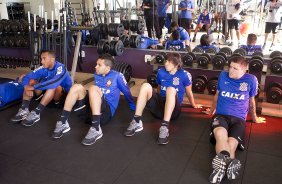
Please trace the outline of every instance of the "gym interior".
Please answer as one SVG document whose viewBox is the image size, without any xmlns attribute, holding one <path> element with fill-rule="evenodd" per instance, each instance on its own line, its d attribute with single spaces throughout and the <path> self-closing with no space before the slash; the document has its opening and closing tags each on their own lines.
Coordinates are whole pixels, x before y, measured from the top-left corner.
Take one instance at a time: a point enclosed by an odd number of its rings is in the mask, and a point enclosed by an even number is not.
<svg viewBox="0 0 282 184">
<path fill-rule="evenodd" d="M 107 53 L 114 57 L 115 63 L 113 69 L 123 74 L 135 100 L 137 99 L 141 85 L 147 82 L 154 86 L 156 85 L 156 70 L 165 66 L 166 54 L 176 52 L 181 55 L 183 69 L 191 73 L 193 80 L 192 89 L 196 103 L 203 105 L 202 109 L 194 109 L 185 96 L 179 119 L 171 121 L 169 143 L 164 146 L 156 144 L 161 120 L 155 118 L 145 109 L 142 118 L 144 130 L 129 138 L 123 135 L 134 115 L 128 107 L 125 97 L 122 95 L 115 115 L 108 124 L 102 127 L 104 136 L 92 146 L 81 145 L 81 140 L 89 128 L 89 124 L 84 123 L 72 113 L 69 120 L 71 130 L 58 140 L 54 140 L 51 136 L 63 108 L 48 107 L 42 112 L 40 121 L 30 128 L 10 121 L 21 105 L 22 98 L 15 99 L 0 107 L 0 184 L 72 183 L 91 184 L 182 184 L 186 183 L 199 184 L 209 183 L 209 177 L 212 172 L 211 162 L 215 155 L 214 145 L 210 141 L 210 127 L 212 116 L 202 113 L 204 109 L 211 107 L 215 93 L 219 74 L 223 71 L 228 71 L 228 60 L 234 56 L 243 56 L 249 61 L 248 73 L 255 75 L 259 83 L 259 89 L 256 98 L 256 109 L 259 116 L 265 117 L 266 123 L 253 123 L 250 114 L 247 116 L 244 143 L 245 148 L 236 150 L 236 156 L 242 162 L 239 178 L 231 181 L 224 177 L 221 183 L 238 183 L 251 184 L 280 183 L 282 179 L 281 173 L 282 163 L 282 44 L 279 40 L 281 29 L 277 30 L 275 47 L 271 47 L 272 39 L 271 35 L 266 41 L 266 47 L 260 52 L 250 55 L 236 44 L 228 47 L 228 40 L 222 30 L 225 19 L 222 15 L 211 25 L 211 34 L 212 42 L 218 49 L 203 50 L 196 47 L 200 42 L 201 35 L 206 34 L 205 30 L 200 30 L 196 38 L 196 42 L 190 42 L 190 48 L 180 50 L 164 49 L 163 44 L 170 36 L 169 30 L 164 26 L 162 37 L 157 38 L 153 35 L 154 44 L 141 48 L 143 37 L 149 37 L 142 9 L 142 0 L 104 0 L 0 0 L 0 85 L 14 80 L 20 76 L 36 69 L 41 66 L 40 55 L 41 50 L 46 49 L 56 51 L 56 60 L 66 65 L 74 83 L 81 84 L 87 88 L 93 85 L 96 62 L 100 55 Z M 257 34 L 257 44 L 264 45 L 265 12 L 261 1 L 244 1 L 245 8 L 243 12 L 240 31 L 241 37 L 240 43 L 246 43 L 248 33 Z M 193 1 L 195 8 L 190 38 L 194 33 L 197 17 L 204 8 L 215 14 L 224 15 L 226 1 L 202 0 L 204 1 Z M 178 6 L 180 1 L 171 1 L 173 21 L 178 19 Z M 38 102 L 31 102 L 31 109 L 37 106 Z"/>
</svg>

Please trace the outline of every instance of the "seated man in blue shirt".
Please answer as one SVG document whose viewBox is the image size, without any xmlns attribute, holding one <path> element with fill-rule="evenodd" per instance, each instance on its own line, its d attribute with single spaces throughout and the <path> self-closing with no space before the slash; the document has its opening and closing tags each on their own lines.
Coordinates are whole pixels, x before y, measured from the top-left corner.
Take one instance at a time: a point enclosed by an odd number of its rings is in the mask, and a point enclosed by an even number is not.
<svg viewBox="0 0 282 184">
<path fill-rule="evenodd" d="M 48 50 L 43 50 L 41 53 L 41 62 L 42 66 L 29 73 L 23 77 L 22 82 L 23 87 L 24 85 L 23 99 L 22 104 L 18 112 L 10 121 L 18 122 L 22 121 L 22 125 L 27 126 L 32 126 L 36 122 L 40 120 L 40 113 L 44 110 L 45 106 L 49 104 L 53 100 L 56 104 L 62 102 L 70 89 L 72 84 L 71 78 L 69 73 L 66 68 L 63 64 L 55 60 L 55 52 Z M 43 96 L 38 106 L 33 110 L 29 112 L 29 106 L 32 98 L 37 95 Z"/>
<path fill-rule="evenodd" d="M 241 165 L 240 161 L 234 157 L 237 146 L 242 145 L 244 135 L 246 126 L 245 120 L 249 110 L 251 114 L 252 120 L 257 123 L 265 123 L 265 118 L 256 116 L 256 108 L 255 97 L 257 93 L 258 85 L 257 79 L 254 75 L 246 73 L 248 67 L 248 63 L 244 56 L 232 57 L 229 66 L 229 71 L 223 71 L 219 76 L 216 94 L 214 98 L 212 107 L 205 112 L 209 114 L 215 114 L 211 124 L 212 136 L 214 136 L 216 142 L 215 149 L 217 155 L 213 158 L 212 165 L 213 171 L 210 177 L 210 183 L 220 183 L 226 173 L 228 179 L 231 180 L 238 178 Z"/>
<path fill-rule="evenodd" d="M 172 40 L 168 40 L 165 44 L 165 49 L 168 50 L 183 50 L 185 47 L 184 43 L 182 43 L 184 42 L 180 40 L 180 33 L 176 30 L 175 29 L 172 33 Z"/>
<path fill-rule="evenodd" d="M 211 42 L 212 40 L 210 35 L 204 34 L 203 34 L 200 39 L 200 45 L 195 46 L 198 47 L 202 48 L 204 51 L 205 51 L 210 48 L 215 48 L 218 53 L 219 49 L 220 48 L 218 48 L 214 45 L 211 44 Z"/>
<path fill-rule="evenodd" d="M 142 84 L 137 101 L 136 109 L 135 114 L 131 122 L 124 135 L 129 137 L 134 135 L 135 133 L 143 130 L 142 118 L 142 114 L 145 107 L 149 109 L 153 116 L 159 119 L 163 120 L 160 127 L 159 132 L 158 144 L 164 145 L 168 143 L 169 131 L 169 124 L 170 120 L 177 119 L 181 112 L 181 107 L 184 95 L 186 94 L 193 108 L 201 108 L 201 106 L 195 103 L 191 87 L 192 87 L 192 78 L 190 73 L 182 68 L 182 64 L 181 57 L 178 53 L 169 53 L 166 60 L 164 64 L 165 67 L 159 69 L 157 73 L 157 81 L 158 86 L 157 88 L 157 93 L 150 84 L 146 83 Z"/>
<path fill-rule="evenodd" d="M 212 18 L 212 14 L 207 12 L 209 11 L 206 9 L 204 9 L 203 13 L 201 13 L 198 19 L 196 28 L 195 29 L 194 36 L 192 40 L 192 42 L 195 42 L 197 33 L 199 29 L 204 28 L 208 35 L 210 34 L 210 29 Z"/>
<path fill-rule="evenodd" d="M 263 52 L 262 47 L 261 45 L 256 45 L 257 40 L 257 36 L 255 34 L 251 33 L 252 34 L 248 34 L 247 41 L 247 45 L 241 45 L 240 48 L 244 49 L 246 51 L 247 55 L 248 56 L 254 55 L 252 54 L 255 52 L 261 52 L 261 53 Z"/>
<path fill-rule="evenodd" d="M 76 104 L 74 111 L 78 113 L 78 116 L 82 118 L 86 122 L 92 124 L 86 136 L 82 141 L 82 145 L 91 145 L 95 143 L 99 139 L 103 136 L 102 130 L 100 126 L 107 123 L 111 120 L 115 113 L 118 106 L 120 96 L 120 92 L 122 92 L 126 99 L 131 110 L 135 110 L 135 103 L 132 96 L 126 81 L 122 73 L 112 70 L 114 65 L 114 61 L 112 56 L 108 54 L 104 54 L 99 56 L 95 67 L 94 80 L 94 84 L 87 90 L 80 84 L 75 84 L 71 87 L 70 91 L 67 96 L 64 106 L 64 108 L 59 121 L 57 121 L 56 127 L 52 136 L 52 137 L 57 139 L 62 137 L 64 133 L 68 132 L 70 128 L 68 121 L 71 112 L 75 104 Z"/>
<path fill-rule="evenodd" d="M 180 36 L 180 40 L 184 42 L 186 48 L 190 47 L 190 37 L 188 33 L 183 27 L 179 27 L 178 23 L 175 21 L 174 20 L 171 24 L 171 29 L 172 31 L 177 30 L 179 32 Z M 170 38 L 172 41 L 172 36 Z"/>
</svg>

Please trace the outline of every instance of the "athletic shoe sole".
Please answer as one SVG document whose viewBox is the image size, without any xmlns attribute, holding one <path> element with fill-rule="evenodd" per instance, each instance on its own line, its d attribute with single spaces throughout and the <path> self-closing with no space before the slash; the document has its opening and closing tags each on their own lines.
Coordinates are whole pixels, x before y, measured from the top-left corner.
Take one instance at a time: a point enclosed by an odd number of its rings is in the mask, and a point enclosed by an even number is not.
<svg viewBox="0 0 282 184">
<path fill-rule="evenodd" d="M 23 121 L 22 125 L 29 127 L 33 125 L 41 119 L 40 118 L 36 119 L 32 124 L 25 124 Z"/>
<path fill-rule="evenodd" d="M 158 139 L 157 143 L 160 145 L 165 145 L 169 143 L 168 139 L 167 137 L 167 141 L 163 142 L 160 142 Z"/>
<path fill-rule="evenodd" d="M 226 163 L 223 158 L 220 158 L 225 156 L 221 155 L 215 155 L 217 156 L 213 159 L 212 163 L 212 167 L 214 170 L 212 174 L 211 174 L 209 179 L 210 181 L 210 183 L 214 183 L 219 184 L 223 178 L 225 174 L 226 167 Z"/>
<path fill-rule="evenodd" d="M 101 134 L 97 137 L 96 138 L 93 142 L 89 143 L 82 142 L 83 145 L 89 146 L 93 144 L 104 135 L 102 134 Z"/>
<path fill-rule="evenodd" d="M 13 119 L 10 120 L 13 122 L 19 122 L 25 119 L 26 119 L 27 116 L 26 116 L 22 117 L 22 118 L 17 120 Z"/>
<path fill-rule="evenodd" d="M 239 160 L 235 159 L 231 161 L 227 169 L 227 176 L 228 180 L 233 180 L 237 178 L 238 178 L 239 174 L 239 171 L 241 167 L 241 164 Z"/>
</svg>

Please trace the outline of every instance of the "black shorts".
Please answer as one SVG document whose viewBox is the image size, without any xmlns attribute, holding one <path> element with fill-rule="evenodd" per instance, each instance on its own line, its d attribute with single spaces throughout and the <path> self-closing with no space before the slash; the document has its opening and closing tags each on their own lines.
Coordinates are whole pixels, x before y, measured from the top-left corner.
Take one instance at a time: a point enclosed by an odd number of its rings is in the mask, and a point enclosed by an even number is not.
<svg viewBox="0 0 282 184">
<path fill-rule="evenodd" d="M 271 33 L 276 34 L 278 30 L 278 27 L 279 23 L 276 23 L 266 22 L 265 33 L 268 33 L 273 32 Z"/>
<path fill-rule="evenodd" d="M 66 98 L 68 93 L 63 87 L 62 90 L 62 95 L 59 100 L 60 101 L 55 102 L 57 101 L 52 100 L 47 106 L 47 107 L 52 108 L 63 108 L 65 101 Z M 36 94 L 34 93 L 33 99 L 36 101 L 40 102 L 46 92 L 46 90 L 42 90 L 40 94 Z"/>
<path fill-rule="evenodd" d="M 146 106 L 155 118 L 160 119 L 162 120 L 164 116 L 164 111 L 166 98 L 162 97 L 154 91 L 153 92 L 152 97 L 149 99 L 146 105 Z M 177 119 L 179 116 L 181 112 L 181 107 L 178 99 L 176 95 L 175 109 L 174 107 L 174 109 L 171 118 L 171 120 Z"/>
<path fill-rule="evenodd" d="M 187 30 L 187 29 L 191 29 L 192 19 L 186 18 L 180 18 L 180 26 Z"/>
<path fill-rule="evenodd" d="M 88 91 L 87 92 L 85 98 L 81 100 L 77 101 L 77 102 L 74 108 L 74 111 L 81 120 L 86 123 L 91 124 L 92 122 L 92 111 L 90 105 Z M 102 97 L 101 112 L 101 114 L 100 125 L 104 125 L 108 123 L 111 119 L 112 118 L 111 111 L 110 107 L 107 101 Z"/>
<path fill-rule="evenodd" d="M 244 149 L 243 142 L 246 125 L 244 120 L 243 119 L 232 116 L 226 115 L 215 115 L 211 124 L 211 135 L 213 138 L 213 130 L 218 127 L 223 127 L 227 130 L 228 134 L 228 138 L 229 137 L 235 138 L 238 142 L 241 149 Z"/>
<path fill-rule="evenodd" d="M 239 20 L 235 19 L 229 19 L 228 22 L 228 29 L 232 29 L 239 30 Z"/>
</svg>

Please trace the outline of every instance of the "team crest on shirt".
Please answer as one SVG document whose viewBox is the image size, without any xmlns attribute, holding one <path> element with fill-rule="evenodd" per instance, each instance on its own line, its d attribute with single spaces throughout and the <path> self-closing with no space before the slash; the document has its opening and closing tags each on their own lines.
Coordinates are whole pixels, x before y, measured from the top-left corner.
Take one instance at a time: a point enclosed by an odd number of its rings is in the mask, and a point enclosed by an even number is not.
<svg viewBox="0 0 282 184">
<path fill-rule="evenodd" d="M 247 91 L 248 89 L 248 84 L 245 82 L 241 83 L 240 84 L 239 90 L 242 91 Z"/>
<path fill-rule="evenodd" d="M 108 87 L 112 85 L 112 80 L 110 79 L 108 79 L 106 83 L 106 87 L 107 85 Z"/>
<path fill-rule="evenodd" d="M 178 77 L 174 77 L 173 80 L 173 85 L 176 85 L 174 86 L 179 85 L 179 78 Z"/>
<path fill-rule="evenodd" d="M 56 75 L 58 75 L 62 73 L 62 66 L 61 66 L 57 68 L 57 72 Z"/>
</svg>

